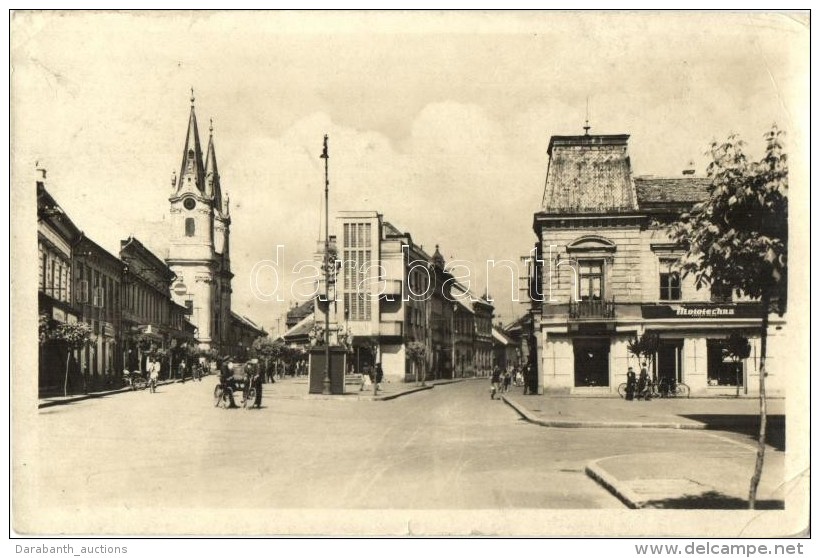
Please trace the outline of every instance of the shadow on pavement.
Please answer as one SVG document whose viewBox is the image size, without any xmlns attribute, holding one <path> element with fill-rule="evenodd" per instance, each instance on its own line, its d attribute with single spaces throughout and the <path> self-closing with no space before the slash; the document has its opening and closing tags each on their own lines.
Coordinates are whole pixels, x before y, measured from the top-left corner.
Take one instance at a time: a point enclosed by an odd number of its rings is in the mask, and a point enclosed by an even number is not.
<svg viewBox="0 0 820 558">
<path fill-rule="evenodd" d="M 758 434 L 759 420 L 757 416 L 751 417 L 747 415 L 693 414 L 679 416 L 705 424 L 707 429 L 732 432 L 744 435 L 756 442 Z M 767 415 L 766 442 L 778 451 L 785 451 L 785 414 Z"/>
<path fill-rule="evenodd" d="M 656 509 L 748 509 L 748 503 L 746 499 L 729 496 L 713 490 L 697 495 L 689 495 L 673 498 L 647 501 L 640 507 Z M 780 510 L 785 509 L 784 500 L 757 500 L 755 509 L 762 510 Z"/>
</svg>

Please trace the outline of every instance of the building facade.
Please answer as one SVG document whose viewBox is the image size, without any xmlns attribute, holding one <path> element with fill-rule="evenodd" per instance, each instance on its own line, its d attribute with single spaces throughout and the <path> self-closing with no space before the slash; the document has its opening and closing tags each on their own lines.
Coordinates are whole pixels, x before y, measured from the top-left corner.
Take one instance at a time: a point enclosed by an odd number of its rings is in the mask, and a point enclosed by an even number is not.
<svg viewBox="0 0 820 558">
<path fill-rule="evenodd" d="M 73 247 L 80 237 L 80 231 L 46 189 L 46 169 L 38 169 L 36 183 L 37 194 L 38 282 L 38 309 L 42 327 L 49 329 L 60 323 L 77 323 L 79 314 L 73 300 L 74 291 L 72 281 L 72 257 Z M 50 394 L 63 392 L 66 370 L 67 348 L 62 344 L 46 339 L 42 339 L 39 346 L 38 375 L 38 385 L 40 394 Z"/>
<path fill-rule="evenodd" d="M 331 343 L 342 333 L 352 347 L 349 370 L 364 374 L 377 363 L 381 363 L 386 377 L 392 381 L 410 381 L 475 375 L 478 370 L 489 369 L 492 352 L 491 327 L 493 308 L 489 302 L 472 294 L 446 271 L 444 259 L 437 248 L 432 257 L 405 232 L 398 229 L 374 211 L 344 211 L 337 217 L 338 237 L 332 237 L 331 252 L 338 261 L 329 291 L 329 303 L 324 300 L 324 279 L 320 279 L 315 310 L 314 328 L 324 330 L 325 313 L 329 307 Z M 407 357 L 407 343 L 422 343 L 427 348 L 427 360 L 423 365 Z M 323 241 L 317 254 L 317 261 L 323 260 Z"/>
<path fill-rule="evenodd" d="M 180 173 L 172 179 L 172 192 L 169 199 L 172 231 L 167 262 L 175 276 L 172 290 L 174 301 L 188 308 L 200 347 L 226 354 L 231 351 L 231 281 L 233 277 L 230 261 L 230 208 L 227 196 L 223 197 L 215 150 L 212 124 L 209 129 L 210 133 L 206 157 L 202 153 L 193 97 L 192 98 Z"/>
<path fill-rule="evenodd" d="M 94 342 L 80 352 L 80 365 L 88 390 L 114 385 L 122 370 L 121 287 L 121 281 L 123 274 L 123 265 L 121 261 L 82 233 L 73 251 L 73 268 L 75 305 L 79 313 L 79 319 L 89 324 L 94 335 Z"/>
<path fill-rule="evenodd" d="M 655 379 L 672 378 L 689 386 L 693 395 L 732 395 L 756 392 L 758 381 L 760 307 L 756 301 L 738 299 L 719 289 L 696 289 L 693 279 L 681 277 L 675 265 L 686 249 L 669 241 L 666 226 L 708 194 L 708 181 L 694 176 L 692 170 L 673 178 L 632 177 L 627 135 L 586 135 L 578 136 L 552 136 L 548 147 L 549 162 L 542 209 L 534 215 L 533 229 L 538 239 L 533 269 L 533 328 L 537 337 L 537 382 L 539 391 L 581 394 L 615 393 L 631 365 L 638 371 L 638 361 L 628 350 L 628 341 L 649 331 L 660 335 L 660 345 L 651 362 L 649 371 Z M 785 383 L 779 366 L 785 320 L 772 318 L 767 369 L 772 394 L 782 392 Z M 734 331 L 749 338 L 753 354 L 741 364 L 733 363 L 722 349 L 722 341 Z"/>
</svg>

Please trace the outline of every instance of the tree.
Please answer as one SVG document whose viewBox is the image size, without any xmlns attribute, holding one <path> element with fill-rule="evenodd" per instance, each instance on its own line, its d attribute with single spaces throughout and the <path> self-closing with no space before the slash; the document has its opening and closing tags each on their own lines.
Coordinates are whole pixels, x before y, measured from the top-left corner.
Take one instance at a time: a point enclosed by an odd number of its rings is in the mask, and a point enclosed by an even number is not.
<svg viewBox="0 0 820 558">
<path fill-rule="evenodd" d="M 749 357 L 751 350 L 751 346 L 748 338 L 738 333 L 732 333 L 728 338 L 723 341 L 723 348 L 728 356 L 734 361 L 735 365 L 737 397 L 739 397 L 740 391 L 740 376 L 742 368 L 741 361 Z"/>
<path fill-rule="evenodd" d="M 627 345 L 628 351 L 634 355 L 639 361 L 641 367 L 649 367 L 650 362 L 653 360 L 659 346 L 660 342 L 658 334 L 647 331 L 642 334 L 640 338 L 636 337 L 628 341 Z"/>
<path fill-rule="evenodd" d="M 708 199 L 695 205 L 690 213 L 683 215 L 669 227 L 670 238 L 689 249 L 679 265 L 684 275 L 693 274 L 697 288 L 708 286 L 732 289 L 736 293 L 760 300 L 761 313 L 759 375 L 760 424 L 756 463 L 749 490 L 749 508 L 754 509 L 758 484 L 762 473 L 765 449 L 766 411 L 765 369 L 769 315 L 773 310 L 783 315 L 786 305 L 788 222 L 788 178 L 787 157 L 782 148 L 782 132 L 775 126 L 765 135 L 766 149 L 763 158 L 756 162 L 748 160 L 743 151 L 744 143 L 734 134 L 724 142 L 713 142 L 710 150 L 711 160 L 706 173 L 711 180 Z"/>
<path fill-rule="evenodd" d="M 413 341 L 406 343 L 405 348 L 407 356 L 416 366 L 416 383 L 418 383 L 419 374 L 419 370 L 421 370 L 422 376 L 422 385 L 425 385 L 426 373 L 425 367 L 428 357 L 428 351 L 427 347 L 423 342 L 417 341 Z"/>
<path fill-rule="evenodd" d="M 77 322 L 75 323 L 59 323 L 51 332 L 50 339 L 64 343 L 67 348 L 66 364 L 64 384 L 64 396 L 67 396 L 67 390 L 70 362 L 73 351 L 84 348 L 96 341 L 94 334 L 93 336 L 91 325 L 84 322 Z"/>
</svg>

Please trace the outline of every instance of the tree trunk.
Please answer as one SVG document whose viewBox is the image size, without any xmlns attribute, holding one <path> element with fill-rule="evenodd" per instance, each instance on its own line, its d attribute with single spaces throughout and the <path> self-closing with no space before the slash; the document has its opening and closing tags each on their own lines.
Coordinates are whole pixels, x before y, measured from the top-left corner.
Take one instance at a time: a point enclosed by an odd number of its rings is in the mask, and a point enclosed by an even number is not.
<svg viewBox="0 0 820 558">
<path fill-rule="evenodd" d="M 68 349 L 67 353 L 66 364 L 66 368 L 64 382 L 64 397 L 67 397 L 67 388 L 69 372 L 69 367 L 71 355 L 71 349 Z"/>
<path fill-rule="evenodd" d="M 757 452 L 754 472 L 750 482 L 749 497 L 749 509 L 755 509 L 758 486 L 761 478 L 764 460 L 766 438 L 767 406 L 765 386 L 766 371 L 765 364 L 767 348 L 767 333 L 769 318 L 769 311 L 770 295 L 767 290 L 762 297 L 762 306 L 763 314 L 761 326 L 761 343 L 759 365 L 759 391 L 760 413 L 760 423 Z"/>
</svg>

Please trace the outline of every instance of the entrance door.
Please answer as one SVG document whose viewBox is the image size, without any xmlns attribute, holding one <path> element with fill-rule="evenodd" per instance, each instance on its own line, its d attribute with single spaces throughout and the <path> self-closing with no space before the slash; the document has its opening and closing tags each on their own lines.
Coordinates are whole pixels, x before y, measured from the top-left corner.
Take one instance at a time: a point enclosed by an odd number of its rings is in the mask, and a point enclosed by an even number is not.
<svg viewBox="0 0 820 558">
<path fill-rule="evenodd" d="M 658 382 L 665 378 L 673 379 L 677 382 L 682 381 L 681 374 L 682 355 L 683 343 L 683 339 L 664 339 L 660 341 L 658 349 L 658 358 L 657 362 L 658 370 Z"/>
<path fill-rule="evenodd" d="M 575 387 L 609 386 L 609 358 L 610 340 L 606 338 L 585 338 L 573 340 L 575 377 Z"/>
</svg>

